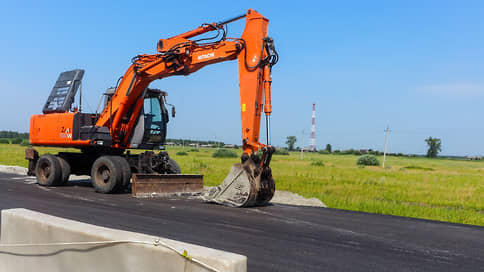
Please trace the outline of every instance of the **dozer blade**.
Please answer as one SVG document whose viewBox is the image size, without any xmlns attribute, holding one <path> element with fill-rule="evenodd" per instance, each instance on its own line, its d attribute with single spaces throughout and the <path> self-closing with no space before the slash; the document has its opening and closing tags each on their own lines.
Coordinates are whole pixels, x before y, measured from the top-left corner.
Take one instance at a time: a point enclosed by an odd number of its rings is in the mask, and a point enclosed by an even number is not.
<svg viewBox="0 0 484 272">
<path fill-rule="evenodd" d="M 132 177 L 133 181 L 132 186 L 132 197 L 152 197 L 175 196 L 194 195 L 203 193 L 203 176 L 201 175 L 166 174 L 133 174 Z"/>
<path fill-rule="evenodd" d="M 263 170 L 251 159 L 249 159 L 242 164 L 234 164 L 231 170 L 221 185 L 211 188 L 209 192 L 203 196 L 204 200 L 224 205 L 235 207 L 243 207 L 262 206 L 267 204 L 273 197 L 275 189 L 275 184 L 269 167 L 267 167 Z"/>
</svg>

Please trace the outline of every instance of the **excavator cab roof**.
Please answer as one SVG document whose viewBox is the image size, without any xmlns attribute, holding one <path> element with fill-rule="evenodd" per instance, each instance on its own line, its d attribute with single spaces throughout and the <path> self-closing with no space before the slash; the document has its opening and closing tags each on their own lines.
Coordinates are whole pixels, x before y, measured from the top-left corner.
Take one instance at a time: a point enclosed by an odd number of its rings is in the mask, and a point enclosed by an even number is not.
<svg viewBox="0 0 484 272">
<path fill-rule="evenodd" d="M 145 95 L 145 98 L 152 97 L 159 97 L 161 96 L 166 97 L 168 94 L 165 92 L 158 89 L 155 89 L 147 88 L 147 91 Z"/>
</svg>

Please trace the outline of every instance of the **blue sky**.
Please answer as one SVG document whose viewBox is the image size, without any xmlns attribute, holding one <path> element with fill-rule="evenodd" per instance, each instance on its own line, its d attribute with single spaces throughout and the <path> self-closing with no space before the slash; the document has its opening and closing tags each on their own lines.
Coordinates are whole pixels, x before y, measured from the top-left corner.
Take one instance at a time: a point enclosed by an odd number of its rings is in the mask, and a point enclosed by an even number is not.
<svg viewBox="0 0 484 272">
<path fill-rule="evenodd" d="M 321 148 L 330 142 L 334 149 L 363 148 L 384 149 L 384 127 L 390 125 L 389 152 L 422 153 L 426 151 L 425 138 L 429 136 L 442 138 L 443 154 L 454 155 L 484 154 L 484 31 L 484 3 L 480 1 L 336 1 L 300 1 L 289 3 L 281 1 L 222 1 L 218 2 L 102 1 L 0 1 L 0 99 L 0 129 L 28 131 L 30 115 L 39 113 L 59 73 L 65 70 L 81 68 L 86 70 L 83 86 L 86 103 L 84 109 L 94 111 L 102 92 L 113 85 L 128 67 L 133 56 L 143 53 L 155 53 L 157 41 L 192 29 L 205 22 L 217 22 L 245 12 L 247 8 L 255 9 L 270 19 L 269 33 L 275 40 L 281 61 L 273 68 L 273 86 L 272 145 L 284 145 L 286 136 L 295 135 L 301 145 L 301 132 L 305 130 L 305 144 L 309 142 L 312 102 L 316 103 L 317 146 Z M 177 106 L 177 117 L 170 123 L 168 136 L 174 138 L 215 139 L 230 143 L 240 143 L 240 123 L 237 62 L 227 62 L 207 67 L 187 77 L 173 77 L 153 82 L 151 86 L 167 91 L 171 102 Z M 245 22 L 240 21 L 229 25 L 229 36 L 239 37 Z"/>
</svg>

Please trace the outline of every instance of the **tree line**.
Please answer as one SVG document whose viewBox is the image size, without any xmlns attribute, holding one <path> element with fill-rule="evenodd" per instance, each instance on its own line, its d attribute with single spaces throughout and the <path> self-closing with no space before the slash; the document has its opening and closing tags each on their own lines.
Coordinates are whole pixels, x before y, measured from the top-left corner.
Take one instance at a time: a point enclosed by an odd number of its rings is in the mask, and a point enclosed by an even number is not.
<svg viewBox="0 0 484 272">
<path fill-rule="evenodd" d="M 173 143 L 177 145 L 185 145 L 194 144 L 205 145 L 210 144 L 214 146 L 223 146 L 225 145 L 224 142 L 214 141 L 206 141 L 198 140 L 180 139 L 166 139 L 166 143 L 170 143 L 169 142 Z"/>
<path fill-rule="evenodd" d="M 29 139 L 29 133 L 22 133 L 14 131 L 0 131 L 0 138 L 7 138 L 11 139 L 14 138 Z"/>
<path fill-rule="evenodd" d="M 332 150 L 331 144 L 327 144 L 325 149 L 318 150 L 318 153 L 325 154 L 359 155 L 365 154 L 378 155 L 383 155 L 383 152 L 377 150 L 367 149 L 358 150 L 354 149 L 342 150 Z M 428 147 L 427 153 L 427 157 L 431 158 L 435 158 L 442 149 L 441 139 L 437 138 L 429 137 L 424 141 L 427 143 Z M 288 136 L 286 139 L 287 150 L 292 151 L 297 151 L 301 149 L 298 147 L 296 148 L 294 147 L 297 140 L 296 136 Z M 391 156 L 412 156 L 416 157 L 416 154 L 408 154 L 406 155 L 402 153 L 386 153 L 386 155 Z"/>
</svg>

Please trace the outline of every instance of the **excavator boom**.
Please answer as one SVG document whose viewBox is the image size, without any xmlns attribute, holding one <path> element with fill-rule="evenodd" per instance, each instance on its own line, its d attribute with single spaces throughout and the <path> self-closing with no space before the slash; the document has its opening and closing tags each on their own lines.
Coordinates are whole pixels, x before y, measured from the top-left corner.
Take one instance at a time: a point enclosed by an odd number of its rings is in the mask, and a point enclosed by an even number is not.
<svg viewBox="0 0 484 272">
<path fill-rule="evenodd" d="M 259 142 L 261 112 L 263 107 L 267 117 L 271 114 L 270 86 L 271 82 L 271 67 L 277 61 L 272 39 L 267 37 L 268 19 L 253 10 L 248 10 L 247 14 L 219 23 L 205 24 L 196 29 L 167 39 L 161 39 L 158 43 L 157 48 L 160 54 L 148 55 L 139 55 L 133 58 L 133 64 L 128 68 L 114 94 L 110 103 L 105 108 L 96 124 L 100 127 L 110 127 L 115 147 L 125 147 L 136 120 L 137 114 L 141 108 L 143 102 L 139 98 L 150 83 L 154 80 L 176 75 L 187 75 L 195 72 L 207 65 L 230 60 L 238 59 L 243 148 L 245 153 L 250 154 L 265 146 Z M 199 40 L 187 40 L 210 31 L 221 31 L 226 23 L 246 17 L 246 26 L 241 38 L 233 39 L 223 37 L 221 41 L 202 44 Z"/>
</svg>

